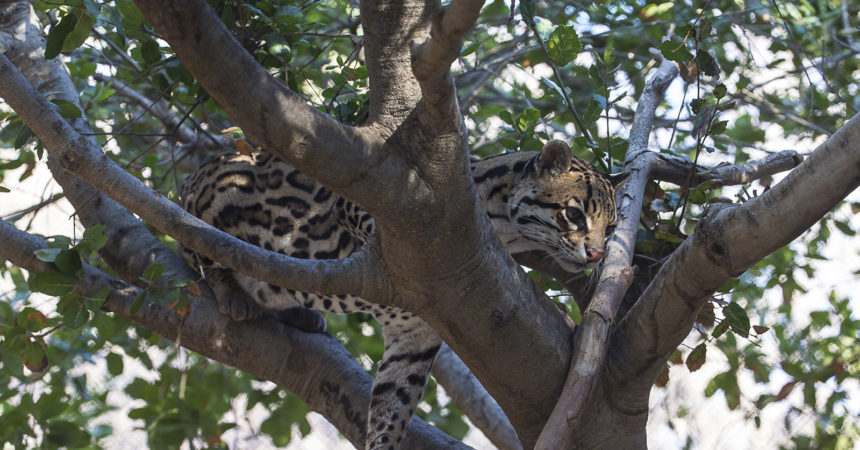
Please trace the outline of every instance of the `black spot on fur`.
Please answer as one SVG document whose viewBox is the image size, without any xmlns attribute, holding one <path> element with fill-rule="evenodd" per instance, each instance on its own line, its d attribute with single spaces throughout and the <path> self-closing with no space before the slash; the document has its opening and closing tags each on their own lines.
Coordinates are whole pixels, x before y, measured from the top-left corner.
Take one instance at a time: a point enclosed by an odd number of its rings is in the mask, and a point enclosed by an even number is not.
<svg viewBox="0 0 860 450">
<path fill-rule="evenodd" d="M 373 388 L 372 393 L 373 396 L 378 396 L 394 388 L 395 384 L 392 382 L 385 382 L 377 385 Z"/>
<path fill-rule="evenodd" d="M 424 385 L 426 380 L 425 376 L 418 374 L 411 374 L 407 376 L 407 381 L 412 385 L 422 386 Z"/>
<path fill-rule="evenodd" d="M 475 184 L 480 184 L 486 181 L 487 179 L 496 178 L 506 175 L 511 169 L 506 165 L 501 165 L 491 169 L 487 171 L 483 174 L 479 176 L 474 178 Z"/>
<path fill-rule="evenodd" d="M 411 397 L 406 390 L 406 389 L 401 387 L 397 389 L 395 393 L 396 397 L 400 400 L 402 404 L 406 405 L 410 404 L 411 400 Z"/>
</svg>

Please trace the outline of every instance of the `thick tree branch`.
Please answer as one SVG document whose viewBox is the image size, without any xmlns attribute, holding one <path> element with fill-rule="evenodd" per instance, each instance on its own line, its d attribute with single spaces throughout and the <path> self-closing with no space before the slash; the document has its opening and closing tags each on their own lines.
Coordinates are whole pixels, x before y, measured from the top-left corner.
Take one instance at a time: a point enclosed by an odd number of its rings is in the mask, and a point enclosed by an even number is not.
<svg viewBox="0 0 860 450">
<path fill-rule="evenodd" d="M 307 260 L 288 257 L 264 250 L 219 231 L 186 212 L 120 168 L 88 140 L 79 135 L 27 81 L 5 56 L 0 56 L 0 94 L 43 142 L 50 155 L 58 160 L 62 167 L 103 192 L 108 193 L 121 204 L 136 213 L 154 227 L 177 238 L 188 247 L 242 273 L 252 274 L 263 281 L 299 290 L 324 294 L 356 294 L 368 299 L 387 298 L 381 283 L 380 267 L 373 252 L 363 251 L 341 260 Z"/>
<path fill-rule="evenodd" d="M 293 392 L 330 421 L 357 447 L 363 447 L 367 408 L 370 398 L 371 378 L 335 337 L 329 334 L 305 333 L 268 319 L 244 322 L 235 322 L 218 313 L 215 302 L 204 297 L 191 296 L 190 311 L 184 318 L 162 305 L 147 303 L 134 315 L 130 314 L 130 308 L 140 290 L 113 278 L 86 264 L 82 279 L 77 288 L 86 293 L 93 293 L 107 286 L 112 290 L 103 308 L 129 319 L 197 353 L 271 381 Z M 49 271 L 50 265 L 36 258 L 32 252 L 46 246 L 43 239 L 18 230 L 8 223 L 0 221 L 0 259 L 7 259 L 16 265 L 32 272 Z M 407 448 L 441 449 L 466 448 L 463 444 L 439 431 L 418 418 L 413 418 L 403 444 Z"/>
<path fill-rule="evenodd" d="M 365 0 L 360 2 L 360 10 L 370 89 L 370 111 L 368 125 L 377 130 L 385 137 L 389 137 L 412 112 L 420 99 L 421 93 L 410 66 L 412 41 L 424 41 L 429 34 L 430 20 L 438 6 L 437 2 L 391 0 Z"/>
<path fill-rule="evenodd" d="M 763 159 L 750 161 L 737 165 L 727 165 L 710 168 L 697 166 L 697 171 L 690 183 L 691 187 L 708 180 L 718 180 L 724 185 L 737 185 L 746 183 L 792 169 L 803 161 L 803 156 L 792 150 L 784 150 L 777 153 L 771 154 Z M 655 180 L 666 181 L 682 186 L 687 184 L 692 164 L 689 160 L 665 154 L 658 154 L 652 169 L 652 175 Z"/>
<path fill-rule="evenodd" d="M 460 54 L 464 35 L 474 24 L 478 17 L 484 2 L 477 0 L 458 0 L 453 2 L 433 20 L 430 39 L 413 49 L 413 71 L 420 84 L 425 103 L 431 113 L 440 117 L 453 115 L 458 118 L 460 114 L 457 104 L 453 78 L 450 74 L 450 66 Z"/>
<path fill-rule="evenodd" d="M 137 5 L 197 80 L 254 142 L 290 163 L 302 172 L 362 205 L 377 217 L 379 210 L 393 210 L 385 207 L 387 196 L 379 195 L 389 187 L 388 180 L 404 171 L 400 163 L 375 150 L 382 143 L 375 131 L 348 127 L 311 107 L 299 96 L 291 91 L 280 81 L 272 77 L 232 36 L 204 0 L 173 1 L 139 0 Z M 368 176 L 373 172 L 386 174 L 382 176 Z"/>
<path fill-rule="evenodd" d="M 215 343 L 186 333 L 181 339 L 185 345 L 202 354 L 242 368 L 247 371 L 271 379 L 295 392 L 304 387 L 302 399 L 323 414 L 355 442 L 362 443 L 365 419 L 351 416 L 356 411 L 344 410 L 341 405 L 365 403 L 370 383 L 365 373 L 359 383 L 350 384 L 348 379 L 339 379 L 337 367 L 355 365 L 354 359 L 336 342 L 324 343 L 334 349 L 302 348 L 302 343 L 292 343 L 305 354 L 329 356 L 314 362 L 315 366 L 305 375 L 300 369 L 279 373 L 282 381 L 256 369 L 258 361 L 286 361 L 290 351 L 284 352 L 282 347 L 258 350 L 261 355 L 255 360 L 252 353 L 247 353 L 248 361 L 236 362 L 218 355 L 224 348 L 235 349 L 240 346 L 229 342 L 235 335 L 231 334 Z M 166 264 L 169 275 L 185 279 L 192 278 L 195 274 L 175 254 L 151 234 L 142 223 L 121 206 L 89 185 L 62 169 L 55 158 L 49 158 L 49 165 L 85 225 L 105 224 L 109 243 L 99 253 L 127 280 L 136 281 L 146 266 L 154 262 Z M 75 90 L 62 66 L 42 58 L 43 41 L 37 21 L 27 1 L 8 6 L 2 17 L 6 19 L 0 30 L 19 30 L 18 34 L 4 41 L 5 52 L 16 56 L 16 64 L 26 69 L 35 84 L 81 107 Z M 148 305 L 135 316 L 129 318 L 129 308 L 137 293 L 134 288 L 110 279 L 87 266 L 88 291 L 94 292 L 105 285 L 114 287 L 106 307 L 172 339 L 171 330 L 179 331 L 172 324 L 162 322 L 162 318 L 177 319 L 169 311 L 157 305 Z M 45 247 L 44 240 L 16 230 L 4 221 L 0 229 L 5 252 L 2 256 L 31 271 L 50 270 L 50 265 L 35 258 L 32 250 Z M 423 423 L 418 421 L 412 423 L 407 441 L 414 445 L 424 444 L 437 448 L 451 445 L 450 439 Z M 306 378 L 318 379 L 313 373 L 333 373 L 327 383 L 332 387 L 337 380 L 342 385 L 340 393 L 315 388 L 319 383 L 308 385 Z M 211 315 L 215 299 L 193 297 L 192 309 L 196 312 L 203 307 Z M 79 133 L 91 132 L 85 118 L 72 122 Z M 276 346 L 277 337 L 263 336 L 252 340 Z M 205 323 L 224 322 L 220 315 L 216 321 L 205 319 Z M 250 334 L 265 334 L 272 330 L 263 329 Z M 327 380 L 319 379 L 325 389 Z M 221 323 L 217 328 L 224 329 L 227 324 Z M 201 345 L 189 346 L 189 342 L 197 342 Z M 185 331 L 191 333 L 195 331 L 186 327 Z M 336 361 L 344 356 L 348 360 Z M 284 381 L 283 374 L 291 378 Z M 209 331 L 203 336 L 213 336 Z M 340 397 L 330 399 L 335 393 Z M 362 415 L 366 408 L 359 408 Z"/>
<path fill-rule="evenodd" d="M 62 169 L 57 159 L 49 156 L 48 165 L 56 181 L 63 187 L 66 198 L 72 203 L 85 226 L 105 224 L 108 243 L 99 254 L 126 280 L 136 282 L 147 266 L 156 260 L 165 264 L 169 272 L 186 279 L 194 277 L 190 269 L 171 250 L 152 235 L 139 219 L 101 192 Z M 0 15 L 0 36 L 4 36 L 3 41 L 4 53 L 27 78 L 29 82 L 41 91 L 70 102 L 81 108 L 80 99 L 66 69 L 55 61 L 45 61 L 44 56 L 44 40 L 38 19 L 27 1 L 4 3 Z M 83 135 L 92 134 L 86 116 L 82 114 L 80 118 L 68 120 L 76 131 Z M 90 135 L 86 140 L 91 145 L 97 145 Z"/>
<path fill-rule="evenodd" d="M 738 276 L 760 259 L 796 238 L 860 185 L 860 115 L 856 115 L 773 188 L 743 204 L 723 205 L 708 208 L 693 236 L 685 240 L 664 265 L 639 300 L 615 330 L 610 354 L 609 371 L 616 385 L 630 386 L 645 392 L 669 355 L 688 334 L 700 309 L 718 287 L 730 278 Z"/>
<path fill-rule="evenodd" d="M 99 252 L 123 278 L 132 282 L 139 282 L 138 277 L 150 263 L 159 262 L 168 266 L 167 276 L 190 280 L 196 276 L 185 263 L 150 233 L 143 224 L 126 210 L 89 185 L 62 169 L 53 157 L 49 159 L 49 166 L 85 225 L 105 224 L 109 243 Z M 441 357 L 434 366 L 440 380 L 454 400 L 491 440 L 498 442 L 516 442 L 516 434 L 505 416 L 460 360 L 448 350 L 449 357 Z M 12 52 L 19 56 L 15 62 L 19 67 L 35 68 L 26 72 L 32 74 L 31 84 L 43 84 L 51 92 L 80 107 L 80 102 L 65 70 L 59 65 L 46 62 L 42 56 L 43 41 L 35 18 L 26 2 L 21 2 L 18 14 L 7 14 L 11 19 L 8 28 L 16 29 L 31 26 L 30 40 L 7 40 L 9 49 L 19 49 L 25 46 L 32 46 L 32 51 Z M 119 93 L 149 110 L 168 127 L 174 129 L 182 140 L 199 140 L 197 134 L 179 121 L 163 100 L 154 102 L 115 80 L 97 75 L 95 77 L 112 84 Z M 73 123 L 77 132 L 84 134 L 91 133 L 85 116 Z M 25 263 L 48 271 L 48 265 L 38 260 L 31 253 L 25 255 L 31 262 Z M 45 245 L 40 239 L 34 238 L 37 242 L 31 246 L 39 248 Z M 465 382 L 469 388 L 463 388 L 453 383 Z M 464 374 L 461 378 L 450 374 Z"/>
<path fill-rule="evenodd" d="M 583 420 L 589 412 L 590 397 L 595 395 L 595 388 L 602 373 L 609 343 L 610 328 L 625 292 L 633 278 L 632 263 L 637 227 L 646 185 L 650 176 L 652 155 L 647 149 L 648 138 L 652 129 L 655 111 L 670 83 L 678 74 L 677 66 L 669 61 L 664 61 L 648 82 L 640 99 L 631 131 L 630 141 L 624 169 L 631 171 L 630 177 L 616 195 L 621 198 L 618 209 L 618 226 L 615 233 L 608 243 L 600 277 L 593 299 L 583 316 L 582 326 L 577 329 L 573 362 L 565 384 L 564 390 L 540 436 L 535 448 L 544 449 L 573 448 L 576 442 L 576 434 L 581 431 Z"/>
</svg>

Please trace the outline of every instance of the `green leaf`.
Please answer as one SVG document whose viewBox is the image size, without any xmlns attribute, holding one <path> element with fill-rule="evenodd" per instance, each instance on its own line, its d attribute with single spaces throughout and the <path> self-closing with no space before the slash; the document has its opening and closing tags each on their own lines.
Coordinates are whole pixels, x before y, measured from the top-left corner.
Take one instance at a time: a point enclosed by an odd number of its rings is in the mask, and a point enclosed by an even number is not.
<svg viewBox="0 0 860 450">
<path fill-rule="evenodd" d="M 81 12 L 74 28 L 66 37 L 62 46 L 62 52 L 67 53 L 76 49 L 82 45 L 88 37 L 93 27 L 93 19 L 88 14 Z"/>
<path fill-rule="evenodd" d="M 68 35 L 74 30 L 77 23 L 77 19 L 74 14 L 70 13 L 65 15 L 58 24 L 52 27 L 47 36 L 45 50 L 45 59 L 51 59 L 55 57 L 59 54 Z"/>
<path fill-rule="evenodd" d="M 61 99 L 52 99 L 51 102 L 58 107 L 58 113 L 64 118 L 69 119 L 73 119 L 82 117 L 82 113 L 80 109 L 73 103 L 69 101 Z"/>
<path fill-rule="evenodd" d="M 658 47 L 663 55 L 669 60 L 677 62 L 686 62 L 693 59 L 693 55 L 686 47 L 685 42 L 665 41 Z"/>
<path fill-rule="evenodd" d="M 47 327 L 47 318 L 39 311 L 30 307 L 25 307 L 17 316 L 17 321 L 19 325 L 32 332 L 36 332 Z"/>
<path fill-rule="evenodd" d="M 561 25 L 554 30 L 547 41 L 547 51 L 549 56 L 552 61 L 561 66 L 565 66 L 574 60 L 583 47 L 573 26 Z"/>
<path fill-rule="evenodd" d="M 46 248 L 44 249 L 40 249 L 35 251 L 34 253 L 39 260 L 47 262 L 54 262 L 59 254 L 63 249 L 57 248 Z"/>
<path fill-rule="evenodd" d="M 151 39 L 146 39 L 143 43 L 141 47 L 141 55 L 143 59 L 147 66 L 149 66 L 161 61 L 162 57 L 161 51 L 159 45 L 155 40 Z"/>
<path fill-rule="evenodd" d="M 138 28 L 145 20 L 145 18 L 132 0 L 116 0 L 116 7 L 122 19 L 123 24 L 128 28 Z"/>
<path fill-rule="evenodd" d="M 25 124 L 21 123 L 21 126 L 16 135 L 13 144 L 14 148 L 22 148 L 33 135 L 32 130 Z"/>
<path fill-rule="evenodd" d="M 698 32 L 698 36 L 699 40 L 703 40 L 707 38 L 710 34 L 712 30 L 712 23 L 709 18 L 705 17 L 701 21 Z"/>
<path fill-rule="evenodd" d="M 740 283 L 740 278 L 732 278 L 725 282 L 718 290 L 718 292 L 723 293 L 728 293 L 738 287 Z"/>
<path fill-rule="evenodd" d="M 524 22 L 530 27 L 534 27 L 535 22 L 534 18 L 536 9 L 535 0 L 521 0 L 519 6 L 519 11 L 522 17 Z"/>
<path fill-rule="evenodd" d="M 473 53 L 483 45 L 483 42 L 479 41 L 476 41 L 461 50 L 460 56 L 463 57 Z"/>
<path fill-rule="evenodd" d="M 48 364 L 46 357 L 45 349 L 41 340 L 33 341 L 28 341 L 22 354 L 25 366 L 30 370 L 36 372 L 44 370 Z"/>
<path fill-rule="evenodd" d="M 285 405 L 273 411 L 270 415 L 260 426 L 260 431 L 270 436 L 274 444 L 279 447 L 285 446 L 290 443 L 292 427 L 294 421 L 291 417 Z"/>
<path fill-rule="evenodd" d="M 527 108 L 518 116 L 515 127 L 521 132 L 525 133 L 529 129 L 534 127 L 540 117 L 540 113 L 537 109 L 533 108 Z"/>
<path fill-rule="evenodd" d="M 100 12 L 100 8 L 99 6 L 95 1 L 91 0 L 84 0 L 83 3 L 86 10 L 89 15 L 94 16 L 98 16 Z"/>
<path fill-rule="evenodd" d="M 130 307 L 130 314 L 133 315 L 141 308 L 146 298 L 147 292 L 142 290 L 135 299 Z"/>
<path fill-rule="evenodd" d="M 69 249 L 67 250 L 62 250 L 58 253 L 54 262 L 56 266 L 61 272 L 72 275 L 77 274 L 82 268 L 82 263 L 81 258 L 77 251 L 73 249 Z"/>
<path fill-rule="evenodd" d="M 577 303 L 571 300 L 566 304 L 567 308 L 568 316 L 573 320 L 576 325 L 581 325 L 582 319 L 581 311 Z"/>
<path fill-rule="evenodd" d="M 712 339 L 716 339 L 723 335 L 729 328 L 729 326 L 727 321 L 722 321 L 715 327 L 713 332 L 712 333 Z"/>
<path fill-rule="evenodd" d="M 166 305 L 173 303 L 179 300 L 181 296 L 181 289 L 176 288 L 157 287 L 149 289 L 149 300 L 157 304 Z"/>
<path fill-rule="evenodd" d="M 733 331 L 747 338 L 750 327 L 750 320 L 745 310 L 736 303 L 732 302 L 724 307 L 723 312 Z"/>
<path fill-rule="evenodd" d="M 38 292 L 53 296 L 60 296 L 68 293 L 72 291 L 78 279 L 76 276 L 55 271 L 46 271 L 31 275 L 28 281 L 28 285 L 31 291 Z"/>
<path fill-rule="evenodd" d="M 100 290 L 94 294 L 89 295 L 84 298 L 84 304 L 87 309 L 94 312 L 99 311 L 109 296 L 111 291 L 109 287 L 105 287 Z"/>
<path fill-rule="evenodd" d="M 124 364 L 122 356 L 116 353 L 110 352 L 106 357 L 107 366 L 110 374 L 116 376 L 120 375 L 123 371 Z"/>
<path fill-rule="evenodd" d="M 600 110 L 604 110 L 607 109 L 608 103 L 607 99 L 603 95 L 597 94 L 592 94 L 591 97 L 592 100 L 597 106 Z"/>
<path fill-rule="evenodd" d="M 84 325 L 90 319 L 90 313 L 85 307 L 79 296 L 75 295 L 63 297 L 58 304 L 57 309 L 58 313 L 62 315 L 64 325 L 69 328 L 76 329 Z"/>
<path fill-rule="evenodd" d="M 49 422 L 45 439 L 54 445 L 72 448 L 88 446 L 91 438 L 88 432 L 84 430 L 79 426 L 71 422 L 60 420 Z"/>
<path fill-rule="evenodd" d="M 60 389 L 55 389 L 50 392 L 43 393 L 35 404 L 33 409 L 34 411 L 34 416 L 39 423 L 44 423 L 48 420 L 61 414 L 67 409 L 65 403 L 65 392 Z"/>
<path fill-rule="evenodd" d="M 11 351 L 3 345 L 0 345 L 0 362 L 1 360 L 0 369 L 9 374 L 18 378 L 23 378 L 24 374 L 23 370 L 24 366 L 22 357 L 18 354 Z M 6 419 L 4 416 L 4 422 Z"/>
<path fill-rule="evenodd" d="M 720 72 L 718 64 L 712 55 L 706 50 L 700 49 L 696 55 L 696 62 L 700 71 L 706 75 L 713 77 L 718 76 Z"/>
<path fill-rule="evenodd" d="M 856 233 L 856 231 L 852 229 L 848 222 L 840 221 L 836 220 L 832 222 L 840 231 L 846 235 L 850 236 L 854 236 Z"/>
<path fill-rule="evenodd" d="M 158 411 L 154 411 L 152 407 L 146 406 L 142 407 L 133 409 L 128 412 L 128 417 L 131 419 L 144 419 L 155 415 Z"/>
<path fill-rule="evenodd" d="M 47 240 L 48 248 L 54 248 L 65 249 L 69 248 L 71 243 L 71 239 L 66 236 L 59 235 L 55 235 L 48 238 Z"/>
<path fill-rule="evenodd" d="M 709 382 L 705 390 L 705 396 L 710 397 L 718 390 L 723 390 L 727 404 L 732 411 L 739 405 L 740 397 L 739 388 L 737 384 L 737 380 L 733 372 L 725 372 L 717 375 Z"/>
<path fill-rule="evenodd" d="M 698 370 L 703 365 L 706 360 L 707 349 L 704 343 L 700 343 L 688 356 L 686 360 L 686 366 L 690 372 L 694 372 Z"/>
<path fill-rule="evenodd" d="M 805 372 L 800 364 L 789 361 L 782 361 L 780 364 L 781 368 L 789 375 L 796 379 L 801 379 L 805 376 Z"/>
<path fill-rule="evenodd" d="M 107 243 L 107 238 L 104 233 L 105 227 L 104 225 L 98 224 L 99 225 L 94 225 L 86 229 L 83 234 L 82 239 L 75 247 L 82 258 L 89 257 L 94 252 L 102 248 Z"/>
<path fill-rule="evenodd" d="M 564 93 L 560 87 L 553 81 L 550 79 L 546 77 L 542 77 L 541 79 L 543 83 L 550 87 L 552 89 L 557 92 L 560 98 L 564 98 Z M 502 112 L 507 112 L 506 110 Z"/>
<path fill-rule="evenodd" d="M 146 268 L 142 277 L 143 280 L 151 283 L 159 278 L 163 273 L 165 269 L 165 265 L 161 263 L 153 263 Z"/>
</svg>

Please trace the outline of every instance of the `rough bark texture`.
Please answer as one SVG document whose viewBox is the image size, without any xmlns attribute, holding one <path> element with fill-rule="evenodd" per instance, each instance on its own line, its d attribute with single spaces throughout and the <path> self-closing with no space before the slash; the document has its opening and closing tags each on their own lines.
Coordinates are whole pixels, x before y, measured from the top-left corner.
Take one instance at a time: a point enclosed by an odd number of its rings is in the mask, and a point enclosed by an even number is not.
<svg viewBox="0 0 860 450">
<path fill-rule="evenodd" d="M 399 121 L 393 112 L 383 128 L 372 124 L 362 129 L 349 129 L 307 112 L 282 85 L 271 79 L 249 57 L 231 54 L 238 46 L 202 2 L 170 2 L 140 1 L 138 5 L 205 88 L 255 140 L 326 185 L 358 203 L 374 214 L 380 231 L 378 251 L 393 292 L 388 298 L 369 297 L 414 311 L 432 325 L 466 363 L 507 413 L 526 446 L 532 445 L 561 388 L 563 374 L 570 361 L 570 329 L 560 311 L 540 293 L 507 254 L 478 203 L 468 169 L 467 152 L 452 83 L 437 74 L 411 75 L 411 68 L 400 63 L 378 68 L 385 63 L 368 58 L 368 70 L 379 78 L 371 78 L 371 86 L 387 86 L 385 79 L 424 79 L 432 89 L 423 89 L 423 99 Z M 371 11 L 402 22 L 411 30 L 427 29 L 431 15 L 424 13 L 424 2 L 407 2 L 396 7 L 384 2 L 367 2 L 361 8 L 368 20 L 384 20 L 369 16 Z M 272 89 L 272 93 L 247 97 L 234 95 L 244 84 L 224 82 L 241 76 L 252 78 L 255 90 Z M 408 53 L 411 48 L 395 49 L 407 41 L 389 36 L 392 54 Z M 394 108 L 373 104 L 374 117 Z M 520 376 L 524 371 L 540 375 L 525 383 Z M 410 82 L 401 86 L 411 93 L 417 82 Z M 262 128 L 284 130 L 276 137 Z M 489 349 L 505 349 L 506 359 Z M 455 112 L 455 117 L 440 116 L 439 111 Z M 371 101 L 387 102 L 384 96 Z M 341 163 L 332 168 L 331 160 Z"/>
<path fill-rule="evenodd" d="M 41 36 L 27 2 L 0 2 L 0 94 L 46 145 L 52 169 L 86 224 L 105 223 L 112 243 L 102 256 L 125 280 L 133 280 L 155 259 L 181 268 L 181 261 L 157 242 L 131 212 L 195 250 L 237 270 L 283 286 L 315 292 L 359 294 L 374 301 L 405 307 L 423 317 L 464 361 L 508 415 L 525 449 L 534 446 L 567 382 L 573 383 L 572 409 L 561 407 L 560 419 L 544 431 L 560 437 L 560 447 L 639 447 L 644 445 L 649 390 L 657 370 L 686 335 L 701 305 L 721 283 L 798 235 L 860 183 L 859 119 L 855 117 L 778 186 L 744 205 L 710 209 L 693 235 L 675 252 L 633 308 L 610 333 L 628 274 L 644 183 L 653 175 L 675 180 L 685 168 L 646 149 L 659 90 L 643 98 L 638 111 L 644 118 L 632 131 L 626 169 L 634 173 L 619 196 L 621 226 L 608 251 L 603 285 L 591 305 L 574 350 L 570 321 L 533 284 L 502 247 L 479 203 L 469 174 L 465 130 L 448 68 L 458 52 L 463 33 L 476 18 L 482 2 L 454 1 L 446 12 L 437 2 L 362 1 L 371 90 L 370 121 L 362 128 L 347 127 L 314 110 L 256 63 L 229 34 L 203 0 L 139 1 L 140 8 L 188 69 L 253 140 L 374 214 L 380 232 L 364 251 L 347 260 L 307 262 L 259 251 L 197 221 L 113 164 L 92 141 L 81 136 L 87 127 L 85 118 L 68 124 L 37 91 L 73 92 L 56 73 L 59 63 L 40 60 Z M 131 319 L 196 351 L 284 385 L 333 422 L 352 443 L 361 443 L 370 379 L 332 337 L 289 330 L 267 321 L 235 324 L 218 315 L 212 301 L 196 299 L 187 318 L 150 304 Z M 2 222 L 0 256 L 30 270 L 45 270 L 31 254 L 41 241 Z M 81 288 L 113 287 L 108 308 L 126 316 L 136 289 L 89 268 Z M 799 163 L 797 155 L 785 154 L 757 165 L 696 174 L 708 180 L 715 173 L 734 182 Z M 417 420 L 408 432 L 406 448 L 447 448 L 457 443 Z M 566 283 L 571 278 L 538 255 L 522 256 Z"/>
<path fill-rule="evenodd" d="M 192 279 L 197 277 L 183 261 L 149 232 L 146 226 L 126 209 L 94 188 L 63 169 L 55 157 L 49 157 L 49 164 L 57 181 L 63 186 L 66 196 L 77 209 L 79 217 L 85 226 L 105 224 L 109 243 L 101 250 L 101 256 L 126 280 L 136 283 L 143 270 L 155 261 L 166 265 L 167 269 L 181 279 Z M 15 65 L 31 77 L 31 83 L 47 92 L 81 106 L 74 87 L 62 66 L 52 61 L 45 61 L 42 55 L 44 44 L 40 26 L 27 2 L 14 2 L 1 5 L 0 42 L 3 46 L 4 54 L 14 59 Z M 227 357 L 216 347 L 206 347 L 202 342 L 193 349 L 207 356 L 256 374 L 255 358 L 286 359 L 289 352 L 284 349 L 296 349 L 314 363 L 314 367 L 303 366 L 312 372 L 337 372 L 337 366 L 354 364 L 353 358 L 334 342 L 326 343 L 333 348 L 326 352 L 299 342 L 283 347 L 269 336 L 251 340 L 261 346 L 243 358 Z M 309 383 L 302 372 L 291 371 L 280 375 L 280 385 L 300 394 L 312 408 L 339 425 L 340 430 L 360 443 L 363 430 L 363 419 L 346 422 L 336 413 L 337 404 L 316 401 L 315 383 Z M 339 403 L 363 404 L 362 410 L 366 409 L 366 400 L 369 381 L 365 378 L 343 378 Z M 13 252 L 21 249 L 9 245 L 0 256 L 30 270 L 46 270 L 45 264 L 35 259 L 30 251 L 24 250 L 24 257 Z M 160 313 L 154 318 L 142 312 L 131 319 L 151 329 L 163 331 L 164 325 L 159 324 L 159 318 L 164 318 L 168 311 L 155 307 Z M 43 240 L 22 233 L 7 235 L 8 240 L 19 239 L 26 244 L 38 243 L 23 248 L 44 248 Z M 451 445 L 450 438 L 433 431 L 428 442 L 430 447 Z M 210 308 L 216 303 L 208 290 L 204 289 L 205 299 L 195 297 L 194 308 Z M 229 348 L 239 348 L 241 336 L 228 335 L 220 341 Z M 85 118 L 70 122 L 78 133 L 91 133 Z M 492 399 L 463 396 L 458 401 L 478 403 L 492 403 Z M 462 362 L 455 359 L 452 364 L 459 363 L 461 367 L 439 366 L 439 370 L 462 371 Z M 503 414 L 496 418 L 496 428 L 503 429 L 507 422 Z M 486 434 L 492 439 L 507 439 L 503 434 L 501 438 L 490 430 Z M 92 146 L 95 141 L 80 139 L 81 145 Z M 176 126 L 171 117 L 165 117 L 171 127 Z M 139 190 L 144 193 L 149 191 L 140 184 Z M 312 355 L 327 355 L 315 360 Z M 175 338 L 169 333 L 163 334 L 169 339 Z M 125 304 L 126 311 L 133 296 Z M 257 374 L 271 380 L 270 375 Z M 428 430 L 425 424 L 418 427 Z M 14 230 L 9 226 L 4 232 Z M 426 436 L 417 439 L 423 442 Z"/>
<path fill-rule="evenodd" d="M 629 148 L 626 156 L 625 169 L 631 174 L 618 193 L 618 226 L 614 235 L 609 241 L 599 281 L 593 299 L 585 312 L 582 325 L 577 332 L 574 359 L 561 396 L 535 447 L 544 449 L 569 448 L 577 445 L 576 432 L 593 412 L 591 398 L 604 388 L 599 385 L 606 382 L 601 376 L 609 344 L 610 329 L 623 297 L 633 278 L 632 262 L 636 235 L 646 185 L 650 178 L 652 156 L 647 150 L 648 139 L 650 135 L 655 111 L 671 81 L 678 75 L 678 68 L 668 60 L 663 62 L 646 85 L 644 93 L 640 100 L 632 128 Z M 623 442 L 628 446 L 644 446 L 644 427 L 641 434 Z"/>
<path fill-rule="evenodd" d="M 111 288 L 111 293 L 105 305 L 105 309 L 127 318 L 189 349 L 228 365 L 240 368 L 258 377 L 269 380 L 294 392 L 314 410 L 323 415 L 357 447 L 362 447 L 372 379 L 335 337 L 329 334 L 305 333 L 270 319 L 247 322 L 235 322 L 220 314 L 211 298 L 192 296 L 189 315 L 182 317 L 166 307 L 147 302 L 135 315 L 130 314 L 131 306 L 139 291 L 134 287 L 112 278 L 86 264 L 83 281 L 76 287 L 84 293 L 94 293 L 105 287 Z M 17 230 L 6 222 L 0 221 L 0 238 L 7 244 L 0 251 L 0 256 L 29 271 L 37 272 L 51 269 L 48 265 L 34 257 L 35 250 L 47 247 L 43 239 Z M 466 446 L 415 417 L 403 443 L 408 448 L 437 449 L 461 448 Z"/>
</svg>

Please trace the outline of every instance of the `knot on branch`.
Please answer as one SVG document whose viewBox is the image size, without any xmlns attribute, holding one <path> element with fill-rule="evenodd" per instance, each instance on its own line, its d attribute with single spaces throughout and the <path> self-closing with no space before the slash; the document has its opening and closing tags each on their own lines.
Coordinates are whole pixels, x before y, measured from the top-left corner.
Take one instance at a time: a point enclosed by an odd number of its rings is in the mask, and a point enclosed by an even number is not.
<svg viewBox="0 0 860 450">
<path fill-rule="evenodd" d="M 703 248 L 708 259 L 715 265 L 723 268 L 733 276 L 740 275 L 733 273 L 730 250 L 730 246 L 724 244 L 725 238 L 721 218 L 731 210 L 734 210 L 739 206 L 734 204 L 714 204 L 707 207 L 704 212 L 700 221 L 695 228 L 694 237 L 695 243 Z"/>
</svg>

